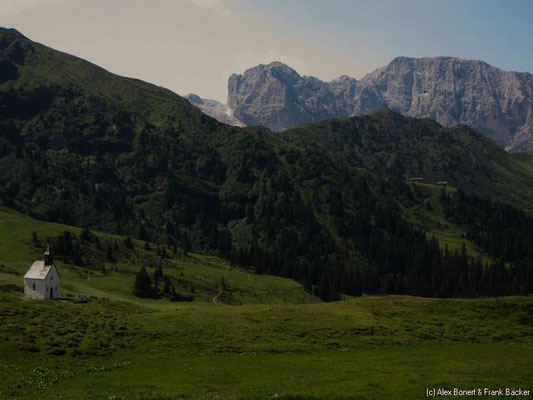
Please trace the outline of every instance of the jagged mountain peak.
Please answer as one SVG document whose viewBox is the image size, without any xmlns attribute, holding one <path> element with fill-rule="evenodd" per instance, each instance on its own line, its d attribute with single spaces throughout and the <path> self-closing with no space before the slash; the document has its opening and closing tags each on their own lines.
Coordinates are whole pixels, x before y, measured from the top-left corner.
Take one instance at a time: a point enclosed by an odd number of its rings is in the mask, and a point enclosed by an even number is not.
<svg viewBox="0 0 533 400">
<path fill-rule="evenodd" d="M 430 117 L 447 126 L 466 124 L 480 130 L 501 146 L 510 151 L 526 150 L 533 147 L 533 82 L 526 74 L 501 70 L 482 61 L 451 57 L 436 57 L 418 58 L 398 57 L 386 66 L 376 70 L 362 78 L 354 106 L 354 111 L 357 115 L 369 113 L 379 108 L 390 108 L 407 115 L 418 117 Z"/>
<path fill-rule="evenodd" d="M 397 56 L 390 61 L 388 65 L 392 65 L 402 63 L 445 63 L 449 62 L 460 63 L 467 63 L 490 65 L 485 62 L 481 60 L 475 59 L 469 59 L 461 57 L 449 56 L 439 56 L 417 57 L 401 56 Z"/>
<path fill-rule="evenodd" d="M 191 94 L 186 95 L 185 98 L 195 105 L 199 105 L 204 104 L 204 103 L 203 99 L 199 96 L 195 94 L 189 93 Z"/>
<path fill-rule="evenodd" d="M 348 116 L 352 114 L 350 105 L 354 93 L 353 86 L 355 81 L 349 82 L 345 79 L 332 81 L 331 85 L 311 76 L 302 76 L 286 64 L 276 61 L 266 65 L 262 64 L 247 70 L 241 75 L 233 74 L 228 80 L 228 105 L 234 112 L 234 116 L 247 125 L 264 125 L 277 131 L 289 128 L 301 123 L 340 116 Z"/>
<path fill-rule="evenodd" d="M 245 70 L 244 74 L 259 70 L 275 70 L 280 71 L 291 74 L 295 74 L 299 76 L 300 76 L 295 70 L 286 64 L 279 61 L 274 61 L 267 64 L 260 64 L 254 67 Z"/>
<path fill-rule="evenodd" d="M 358 81 L 354 78 L 347 75 L 340 75 L 340 76 L 330 81 L 329 82 L 329 83 L 338 82 L 350 82 L 354 81 L 356 82 Z"/>
<path fill-rule="evenodd" d="M 245 70 L 243 74 L 234 74 L 230 77 L 230 81 L 240 82 L 243 80 L 252 80 L 255 82 L 266 82 L 274 80 L 278 80 L 285 83 L 292 83 L 302 78 L 296 71 L 287 65 L 278 61 L 275 61 L 268 64 L 260 64 L 254 67 Z"/>
<path fill-rule="evenodd" d="M 421 118 L 429 117 L 446 126 L 466 124 L 480 130 L 502 147 L 510 151 L 533 149 L 533 79 L 530 73 L 508 72 L 490 65 L 483 61 L 447 56 L 417 58 L 402 56 L 395 58 L 388 64 L 366 75 L 359 81 L 344 75 L 329 82 L 324 82 L 314 77 L 300 75 L 287 65 L 277 62 L 248 69 L 241 75 L 232 75 L 228 83 L 228 103 L 240 120 L 249 125 L 263 124 L 274 130 L 280 130 L 315 120 L 365 114 L 384 108 L 389 108 L 403 114 Z"/>
</svg>

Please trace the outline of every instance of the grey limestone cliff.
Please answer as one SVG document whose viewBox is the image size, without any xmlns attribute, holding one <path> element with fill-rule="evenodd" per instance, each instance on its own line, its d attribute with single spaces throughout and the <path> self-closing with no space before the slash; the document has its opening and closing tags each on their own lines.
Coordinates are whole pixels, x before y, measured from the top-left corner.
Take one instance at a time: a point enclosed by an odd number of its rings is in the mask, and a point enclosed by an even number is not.
<svg viewBox="0 0 533 400">
<path fill-rule="evenodd" d="M 193 94 L 189 94 L 184 97 L 189 101 L 189 102 L 200 109 L 204 113 L 214 118 L 223 123 L 235 126 L 245 126 L 241 121 L 233 116 L 233 113 L 230 107 L 218 101 L 209 99 L 202 99 L 197 95 Z"/>
<path fill-rule="evenodd" d="M 533 76 L 528 73 L 508 72 L 491 66 L 481 61 L 449 57 L 421 58 L 398 57 L 388 65 L 369 74 L 360 80 L 353 111 L 357 115 L 369 113 L 381 108 L 388 108 L 415 117 L 430 117 L 447 126 L 466 124 L 480 130 L 500 145 L 510 151 L 533 149 Z"/>
<path fill-rule="evenodd" d="M 228 80 L 228 105 L 234 110 L 234 115 L 247 125 L 264 125 L 274 130 L 282 130 L 305 122 L 338 117 L 345 117 L 352 114 L 353 98 L 357 82 L 354 78 L 343 77 L 331 82 L 324 82 L 314 77 L 301 76 L 291 68 L 279 62 L 275 62 L 267 65 L 262 65 L 249 69 L 242 75 L 233 74 Z"/>
<path fill-rule="evenodd" d="M 203 100 L 204 104 L 188 99 L 207 113 L 223 122 L 238 125 L 263 125 L 277 131 L 293 127 L 302 123 L 331 118 L 342 118 L 370 113 L 385 108 L 418 118 L 429 117 L 446 126 L 467 124 L 483 132 L 498 144 L 510 151 L 533 150 L 533 76 L 526 72 L 509 72 L 491 66 L 482 61 L 448 57 L 420 58 L 397 57 L 389 64 L 368 74 L 358 81 L 345 75 L 326 83 L 312 76 L 300 76 L 295 70 L 279 62 L 253 67 L 241 74 L 233 74 L 228 80 L 228 106 L 213 101 Z"/>
</svg>

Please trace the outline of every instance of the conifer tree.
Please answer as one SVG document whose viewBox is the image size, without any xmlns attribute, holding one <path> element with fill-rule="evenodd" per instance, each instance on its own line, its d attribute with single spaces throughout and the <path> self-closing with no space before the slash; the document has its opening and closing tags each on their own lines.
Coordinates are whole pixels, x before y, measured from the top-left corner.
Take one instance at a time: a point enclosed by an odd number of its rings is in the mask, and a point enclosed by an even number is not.
<svg viewBox="0 0 533 400">
<path fill-rule="evenodd" d="M 154 298 L 155 293 L 152 287 L 152 283 L 148 274 L 145 267 L 141 267 L 140 271 L 136 276 L 134 285 L 133 294 L 138 297 L 147 298 Z"/>
</svg>

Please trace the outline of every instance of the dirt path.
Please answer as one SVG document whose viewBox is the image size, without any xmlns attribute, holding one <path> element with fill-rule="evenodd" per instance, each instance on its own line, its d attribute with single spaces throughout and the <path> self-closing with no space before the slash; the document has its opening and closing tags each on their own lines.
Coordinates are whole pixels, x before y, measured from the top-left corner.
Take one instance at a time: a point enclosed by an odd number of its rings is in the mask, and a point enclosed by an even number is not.
<svg viewBox="0 0 533 400">
<path fill-rule="evenodd" d="M 222 290 L 220 290 L 217 294 L 217 295 L 213 297 L 213 303 L 218 306 L 227 306 L 227 305 L 218 301 L 219 296 L 222 294 Z"/>
</svg>

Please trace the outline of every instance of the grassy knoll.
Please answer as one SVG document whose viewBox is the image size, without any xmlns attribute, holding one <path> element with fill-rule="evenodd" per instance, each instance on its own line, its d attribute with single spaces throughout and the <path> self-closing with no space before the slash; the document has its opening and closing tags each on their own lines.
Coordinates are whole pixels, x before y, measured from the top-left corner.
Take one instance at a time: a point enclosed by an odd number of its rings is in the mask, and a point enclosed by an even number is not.
<svg viewBox="0 0 533 400">
<path fill-rule="evenodd" d="M 342 399 L 423 398 L 426 387 L 532 387 L 531 366 L 533 362 L 533 297 L 477 300 L 425 299 L 397 296 L 359 298 L 339 303 L 295 305 L 252 305 L 228 307 L 192 307 L 169 311 L 153 311 L 143 308 L 126 307 L 112 301 L 109 305 L 30 301 L 10 295 L 0 295 L 0 351 L 3 355 L 0 365 L 0 398 L 81 399 L 234 399 Z"/>
<path fill-rule="evenodd" d="M 475 244 L 464 237 L 466 232 L 466 227 L 458 226 L 451 223 L 445 218 L 443 207 L 439 199 L 442 187 L 432 184 L 411 184 L 412 189 L 424 198 L 424 203 L 404 210 L 409 220 L 427 232 L 431 236 L 435 236 L 443 249 L 446 245 L 450 251 L 461 251 L 464 244 L 468 256 L 476 258 L 480 257 L 484 263 L 492 260 L 478 248 Z M 448 186 L 445 189 L 448 194 L 458 191 L 456 188 Z"/>
<path fill-rule="evenodd" d="M 179 292 L 192 295 L 195 300 L 194 305 L 212 304 L 212 298 L 218 293 L 223 277 L 226 284 L 226 296 L 236 304 L 245 303 L 302 303 L 318 301 L 313 296 L 305 292 L 302 286 L 291 280 L 272 276 L 258 276 L 241 269 L 234 268 L 218 258 L 195 254 L 185 255 L 180 251 L 176 257 L 166 259 L 164 272 L 176 280 Z M 141 265 L 145 265 L 150 273 L 157 267 L 158 260 L 154 251 L 143 251 L 143 242 L 134 241 L 135 247 L 128 255 L 129 262 L 104 262 L 106 272 L 90 271 L 86 268 L 63 262 L 60 257 L 55 257 L 61 276 L 61 294 L 69 293 L 109 297 L 113 300 L 124 301 L 143 306 L 159 309 L 173 309 L 183 304 L 164 300 L 139 299 L 131 294 L 135 275 Z M 43 249 L 32 245 L 33 230 L 41 240 L 59 235 L 66 231 L 79 235 L 82 229 L 59 224 L 38 221 L 16 213 L 8 209 L 0 209 L 0 285 L 11 284 L 22 286 L 22 277 L 35 258 L 41 260 Z M 121 243 L 125 238 L 113 235 L 97 233 L 102 242 L 106 240 Z M 90 285 L 88 281 L 88 272 L 91 276 Z"/>
</svg>

